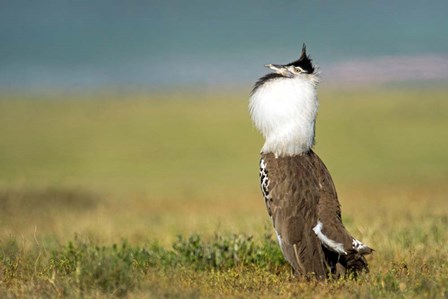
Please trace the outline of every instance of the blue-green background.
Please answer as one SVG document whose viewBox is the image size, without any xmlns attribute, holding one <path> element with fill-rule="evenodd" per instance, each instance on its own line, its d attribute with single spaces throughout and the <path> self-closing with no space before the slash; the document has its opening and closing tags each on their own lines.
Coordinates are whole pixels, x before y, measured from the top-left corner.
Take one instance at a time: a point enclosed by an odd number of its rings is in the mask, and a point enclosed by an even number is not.
<svg viewBox="0 0 448 299">
<path fill-rule="evenodd" d="M 208 1 L 120 1 L 116 0 L 76 1 L 51 0 L 31 1 L 16 1 L 0 0 L 0 89 L 39 89 L 58 88 L 81 89 L 108 87 L 155 88 L 174 88 L 178 86 L 208 87 L 221 86 L 245 86 L 266 71 L 261 67 L 266 63 L 286 63 L 296 58 L 303 42 L 307 43 L 309 51 L 321 68 L 326 81 L 332 81 L 336 75 L 325 77 L 325 70 L 353 60 L 372 61 L 377 57 L 448 57 L 448 2 L 440 0 L 432 1 L 401 0 L 397 1 Z M 427 67 L 425 60 L 415 67 L 437 74 L 436 79 L 443 80 L 448 72 L 444 59 Z"/>
</svg>

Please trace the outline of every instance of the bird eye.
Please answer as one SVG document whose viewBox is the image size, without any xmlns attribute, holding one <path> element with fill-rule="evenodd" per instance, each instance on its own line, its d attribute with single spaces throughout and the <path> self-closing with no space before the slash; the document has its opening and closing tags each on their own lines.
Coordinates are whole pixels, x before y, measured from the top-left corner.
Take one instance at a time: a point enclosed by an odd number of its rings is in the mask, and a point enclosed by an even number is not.
<svg viewBox="0 0 448 299">
<path fill-rule="evenodd" d="M 298 73 L 302 73 L 303 71 L 303 69 L 299 67 L 296 67 L 295 69 Z"/>
</svg>

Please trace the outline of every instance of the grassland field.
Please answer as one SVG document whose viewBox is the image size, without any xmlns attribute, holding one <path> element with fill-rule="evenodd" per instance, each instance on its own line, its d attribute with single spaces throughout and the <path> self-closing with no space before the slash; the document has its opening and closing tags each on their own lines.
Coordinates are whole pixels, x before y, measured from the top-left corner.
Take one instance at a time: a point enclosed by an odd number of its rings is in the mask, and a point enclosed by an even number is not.
<svg viewBox="0 0 448 299">
<path fill-rule="evenodd" d="M 247 93 L 209 95 L 198 92 L 158 94 L 101 93 L 90 95 L 0 95 L 0 297 L 70 297 L 103 298 L 116 297 L 179 298 L 216 297 L 269 298 L 313 297 L 324 298 L 448 298 L 448 89 L 441 88 L 336 91 L 321 90 L 315 149 L 332 173 L 342 205 L 344 223 L 351 233 L 376 250 L 369 258 L 370 272 L 357 279 L 320 282 L 293 278 L 274 240 L 258 184 L 258 154 L 263 142 L 251 123 L 247 111 Z"/>
</svg>

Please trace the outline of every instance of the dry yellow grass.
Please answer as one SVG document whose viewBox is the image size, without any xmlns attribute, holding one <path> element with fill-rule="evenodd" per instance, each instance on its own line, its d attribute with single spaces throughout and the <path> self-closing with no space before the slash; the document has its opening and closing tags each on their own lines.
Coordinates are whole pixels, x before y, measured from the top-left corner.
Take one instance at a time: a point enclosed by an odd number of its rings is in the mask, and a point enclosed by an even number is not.
<svg viewBox="0 0 448 299">
<path fill-rule="evenodd" d="M 248 119 L 246 96 L 216 97 L 194 94 L 154 96 L 95 96 L 60 100 L 56 97 L 33 99 L 3 97 L 0 101 L 0 232 L 1 247 L 12 236 L 25 252 L 37 247 L 56 250 L 77 236 L 94 244 L 108 246 L 126 239 L 134 246 L 142 246 L 156 240 L 168 249 L 178 234 L 187 235 L 194 233 L 204 235 L 242 233 L 261 238 L 269 224 L 258 185 L 258 153 L 262 141 Z M 448 129 L 448 92 L 444 90 L 401 91 L 384 90 L 377 92 L 322 92 L 318 122 L 316 150 L 333 174 L 342 205 L 344 222 L 351 232 L 377 251 L 370 257 L 371 273 L 358 281 L 323 283 L 298 282 L 286 272 L 274 273 L 267 270 L 240 268 L 224 270 L 198 271 L 187 267 L 182 269 L 149 269 L 144 276 L 138 278 L 140 284 L 127 293 L 130 297 L 151 296 L 209 297 L 222 296 L 292 297 L 296 295 L 328 297 L 442 297 L 448 295 L 448 253 L 447 249 L 448 205 L 448 140 L 444 137 Z M 2 294 L 31 296 L 49 282 L 24 277 L 22 290 L 0 277 Z M 112 295 L 92 287 L 87 296 L 100 297 Z M 50 285 L 42 294 L 58 295 Z"/>
</svg>

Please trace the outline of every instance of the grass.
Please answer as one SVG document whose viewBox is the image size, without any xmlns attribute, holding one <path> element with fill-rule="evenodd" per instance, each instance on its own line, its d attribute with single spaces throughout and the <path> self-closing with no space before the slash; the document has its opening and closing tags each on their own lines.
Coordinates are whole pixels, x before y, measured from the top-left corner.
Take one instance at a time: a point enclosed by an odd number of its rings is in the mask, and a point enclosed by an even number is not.
<svg viewBox="0 0 448 299">
<path fill-rule="evenodd" d="M 292 276 L 275 243 L 258 186 L 258 152 L 263 142 L 251 125 L 247 113 L 247 96 L 186 94 L 158 95 L 95 95 L 78 98 L 72 95 L 29 98 L 10 95 L 0 96 L 0 297 L 172 297 L 324 297 L 435 298 L 448 296 L 447 202 L 448 156 L 448 91 L 442 90 L 321 91 L 316 150 L 333 174 L 342 205 L 344 222 L 354 235 L 377 250 L 369 259 L 372 271 L 359 279 L 327 282 L 303 281 Z"/>
</svg>

